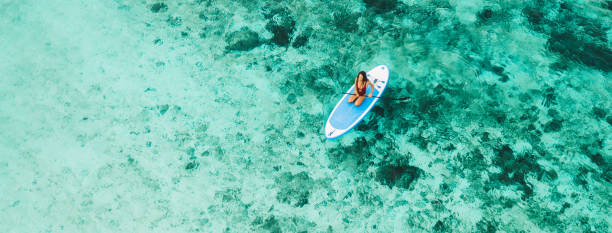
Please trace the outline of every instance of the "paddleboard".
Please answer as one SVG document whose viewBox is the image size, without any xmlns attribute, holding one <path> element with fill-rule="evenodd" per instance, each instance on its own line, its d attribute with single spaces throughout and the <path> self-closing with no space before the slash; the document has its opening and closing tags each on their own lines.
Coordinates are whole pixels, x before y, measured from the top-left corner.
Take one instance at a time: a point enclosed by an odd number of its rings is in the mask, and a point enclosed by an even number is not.
<svg viewBox="0 0 612 233">
<path fill-rule="evenodd" d="M 367 79 L 374 84 L 374 90 L 372 98 L 366 98 L 359 107 L 356 107 L 354 103 L 348 103 L 349 94 L 344 94 L 343 96 L 333 109 L 329 116 L 325 126 L 325 136 L 329 139 L 333 139 L 341 136 L 348 132 L 360 122 L 374 106 L 379 99 L 374 97 L 381 97 L 387 85 L 389 74 L 388 68 L 384 65 L 380 65 L 367 72 Z M 354 83 L 346 93 L 353 93 L 354 87 Z M 366 95 L 369 95 L 372 87 L 368 86 L 366 91 Z"/>
</svg>

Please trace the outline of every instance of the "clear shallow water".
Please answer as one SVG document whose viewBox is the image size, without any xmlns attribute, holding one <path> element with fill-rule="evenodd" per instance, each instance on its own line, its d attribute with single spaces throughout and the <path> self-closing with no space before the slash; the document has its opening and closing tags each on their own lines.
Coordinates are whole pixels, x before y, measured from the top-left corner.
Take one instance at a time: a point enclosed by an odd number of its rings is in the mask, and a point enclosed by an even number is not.
<svg viewBox="0 0 612 233">
<path fill-rule="evenodd" d="M 0 232 L 304 232 L 610 232 L 611 170 L 612 142 L 610 12 L 610 1 L 527 2 L 515 1 L 335 1 L 331 3 L 312 1 L 74 1 L 2 1 L 0 6 Z M 381 101 L 359 127 L 337 141 L 326 141 L 322 131 L 328 114 L 359 70 L 366 70 L 383 63 L 392 71 L 385 97 L 414 97 L 408 102 Z"/>
</svg>

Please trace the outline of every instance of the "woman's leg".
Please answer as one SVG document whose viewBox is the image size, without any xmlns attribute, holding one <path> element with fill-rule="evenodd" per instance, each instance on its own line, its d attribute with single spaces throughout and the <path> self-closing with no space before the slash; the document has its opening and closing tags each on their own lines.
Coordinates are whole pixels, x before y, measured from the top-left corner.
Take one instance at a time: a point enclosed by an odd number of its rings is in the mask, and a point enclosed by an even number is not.
<svg viewBox="0 0 612 233">
<path fill-rule="evenodd" d="M 348 102 L 351 103 L 355 101 L 355 99 L 359 96 L 355 95 L 350 95 L 348 99 Z"/>
<path fill-rule="evenodd" d="M 358 96 L 360 97 L 356 100 L 355 105 L 356 106 L 360 106 L 365 99 L 367 97 L 363 96 Z"/>
</svg>

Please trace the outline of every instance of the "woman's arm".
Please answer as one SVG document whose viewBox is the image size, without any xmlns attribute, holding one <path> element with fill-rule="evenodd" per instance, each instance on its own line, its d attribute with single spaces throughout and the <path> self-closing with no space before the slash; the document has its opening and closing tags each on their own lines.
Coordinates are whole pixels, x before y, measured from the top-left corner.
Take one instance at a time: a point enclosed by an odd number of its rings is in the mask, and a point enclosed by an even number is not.
<svg viewBox="0 0 612 233">
<path fill-rule="evenodd" d="M 354 95 L 358 96 L 356 95 L 358 95 L 357 90 L 357 86 L 355 84 L 357 83 L 357 78 L 355 78 L 354 83 L 355 86 L 354 86 L 353 90 L 354 88 Z"/>
</svg>

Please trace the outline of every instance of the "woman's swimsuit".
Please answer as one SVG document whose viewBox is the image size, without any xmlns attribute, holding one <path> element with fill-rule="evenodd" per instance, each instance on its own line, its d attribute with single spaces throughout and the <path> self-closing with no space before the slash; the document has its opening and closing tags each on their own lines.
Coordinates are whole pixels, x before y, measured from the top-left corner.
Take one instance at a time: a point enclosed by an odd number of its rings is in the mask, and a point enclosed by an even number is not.
<svg viewBox="0 0 612 233">
<path fill-rule="evenodd" d="M 366 85 L 361 89 L 359 89 L 358 86 L 358 81 L 356 78 L 355 83 L 355 88 L 359 96 L 364 96 L 366 92 L 367 86 L 367 82 Z"/>
</svg>

